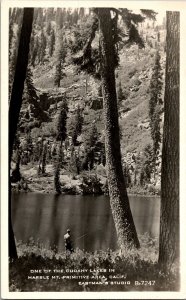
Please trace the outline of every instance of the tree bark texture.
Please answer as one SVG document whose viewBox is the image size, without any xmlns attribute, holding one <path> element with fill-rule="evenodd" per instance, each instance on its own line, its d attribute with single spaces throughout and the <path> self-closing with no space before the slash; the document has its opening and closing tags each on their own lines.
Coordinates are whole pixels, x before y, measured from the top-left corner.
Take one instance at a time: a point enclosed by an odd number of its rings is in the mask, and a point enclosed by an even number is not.
<svg viewBox="0 0 186 300">
<path fill-rule="evenodd" d="M 179 58 L 180 44 L 179 27 L 180 17 L 179 12 L 167 12 L 167 34 L 166 41 L 167 47 L 165 87 L 164 108 L 164 126 L 163 139 L 162 160 L 161 195 L 161 205 L 160 228 L 159 257 L 159 262 L 165 269 L 170 268 L 173 263 L 179 260 L 179 85 L 180 87 L 179 68 L 180 62 Z"/>
<path fill-rule="evenodd" d="M 13 146 L 19 120 L 19 116 L 22 103 L 22 97 L 24 86 L 24 81 L 25 81 L 28 62 L 29 49 L 30 37 L 32 29 L 32 25 L 34 10 L 33 8 L 24 8 L 22 25 L 19 45 L 16 65 L 12 90 L 9 109 L 9 170 L 13 151 Z M 12 225 L 11 216 L 11 186 L 9 183 L 9 256 L 16 259 L 17 255 Z"/>
<path fill-rule="evenodd" d="M 102 76 L 101 74 L 102 81 L 104 114 L 105 124 L 105 145 L 107 168 L 108 183 L 111 209 L 117 233 L 119 245 L 126 247 L 132 246 L 139 247 L 139 243 L 131 211 L 123 174 L 121 159 L 120 143 L 118 117 L 117 100 L 115 81 L 114 45 L 112 33 L 112 22 L 109 8 L 98 8 L 98 12 L 100 36 L 101 58 L 102 65 L 101 68 Z"/>
</svg>

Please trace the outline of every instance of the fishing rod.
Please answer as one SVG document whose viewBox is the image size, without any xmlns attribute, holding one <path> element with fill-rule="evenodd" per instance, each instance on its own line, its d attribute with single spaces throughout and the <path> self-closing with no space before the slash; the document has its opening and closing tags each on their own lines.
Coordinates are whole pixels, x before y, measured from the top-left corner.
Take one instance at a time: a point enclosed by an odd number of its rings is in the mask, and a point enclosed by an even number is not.
<svg viewBox="0 0 186 300">
<path fill-rule="evenodd" d="M 88 235 L 90 233 L 87 233 L 75 239 L 75 241 L 80 239 L 83 238 L 83 237 Z"/>
<path fill-rule="evenodd" d="M 100 231 L 100 229 L 96 229 L 98 230 L 94 230 L 88 233 L 82 235 L 74 240 L 75 241 L 80 239 L 95 232 Z"/>
</svg>

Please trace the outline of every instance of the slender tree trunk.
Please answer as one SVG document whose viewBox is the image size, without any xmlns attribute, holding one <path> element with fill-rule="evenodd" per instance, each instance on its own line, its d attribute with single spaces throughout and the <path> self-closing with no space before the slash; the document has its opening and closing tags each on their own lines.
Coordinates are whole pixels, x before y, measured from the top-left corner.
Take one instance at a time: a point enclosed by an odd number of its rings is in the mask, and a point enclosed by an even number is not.
<svg viewBox="0 0 186 300">
<path fill-rule="evenodd" d="M 32 8 L 24 8 L 23 17 L 23 21 L 22 25 L 19 45 L 16 65 L 11 97 L 9 109 L 9 170 L 13 151 L 13 145 L 19 119 L 19 116 L 22 103 L 22 97 L 24 86 L 24 81 L 25 81 L 28 62 L 29 47 L 31 31 L 32 31 L 32 25 L 34 9 Z M 12 258 L 17 258 L 17 254 L 12 226 L 11 215 L 11 188 L 9 183 L 9 256 Z"/>
<path fill-rule="evenodd" d="M 179 73 L 179 12 L 167 12 L 167 49 L 166 72 L 164 107 L 165 114 L 164 117 L 164 126 L 163 141 L 162 158 L 161 199 L 160 235 L 159 254 L 159 262 L 164 269 L 170 268 L 173 263 L 179 260 L 179 83 L 180 85 Z"/>
<path fill-rule="evenodd" d="M 121 159 L 120 142 L 119 131 L 118 116 L 117 101 L 115 81 L 115 75 L 114 68 L 115 70 L 114 57 L 114 47 L 112 35 L 112 22 L 109 8 L 99 8 L 98 11 L 100 34 L 100 40 L 102 60 L 102 76 L 103 98 L 105 125 L 105 146 L 107 167 L 108 185 L 109 187 L 110 203 L 118 238 L 119 245 L 127 247 L 132 246 L 139 247 L 139 243 L 131 211 L 122 169 Z"/>
</svg>

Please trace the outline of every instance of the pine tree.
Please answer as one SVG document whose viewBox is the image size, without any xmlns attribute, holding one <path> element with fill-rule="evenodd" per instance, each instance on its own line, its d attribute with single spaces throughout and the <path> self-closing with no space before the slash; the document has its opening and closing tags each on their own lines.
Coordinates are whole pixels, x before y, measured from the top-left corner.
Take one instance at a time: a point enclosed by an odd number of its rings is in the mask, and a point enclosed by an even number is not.
<svg viewBox="0 0 186 300">
<path fill-rule="evenodd" d="M 60 166 L 59 162 L 57 163 L 56 164 L 54 168 L 55 169 L 54 178 L 54 183 L 55 189 L 57 194 L 61 194 L 61 190 L 60 175 Z"/>
<path fill-rule="evenodd" d="M 46 164 L 47 150 L 47 145 L 45 141 L 43 144 L 42 156 L 41 161 L 41 173 L 44 174 L 45 174 L 46 170 Z"/>
<path fill-rule="evenodd" d="M 121 247 L 139 247 L 139 242 L 131 211 L 122 168 L 119 130 L 118 117 L 117 100 L 115 80 L 115 70 L 119 63 L 118 50 L 118 44 L 122 38 L 117 25 L 119 13 L 120 14 L 127 30 L 128 39 L 123 44 L 129 46 L 135 43 L 144 48 L 144 43 L 137 30 L 136 24 L 140 23 L 145 19 L 144 15 L 147 16 L 154 17 L 155 13 L 153 11 L 141 10 L 142 15 L 132 13 L 126 9 L 104 8 L 96 8 L 92 11 L 96 12 L 93 20 L 91 30 L 83 50 L 79 56 L 75 58 L 74 62 L 82 67 L 81 69 L 93 74 L 95 76 L 99 74 L 102 83 L 103 91 L 104 121 L 105 121 L 105 146 L 108 182 L 110 198 L 110 203 L 119 243 Z M 92 43 L 96 35 L 98 28 L 99 30 L 99 49 L 93 50 Z"/>
<path fill-rule="evenodd" d="M 51 22 L 54 21 L 54 15 L 55 17 L 54 8 L 47 8 L 45 15 L 46 15 L 46 32 L 49 36 L 50 34 L 50 32 L 52 28 Z"/>
<path fill-rule="evenodd" d="M 78 9 L 77 8 L 73 10 L 75 11 L 73 12 L 72 16 L 73 20 L 72 18 L 73 24 L 73 25 L 78 23 L 78 17 L 79 19 L 78 13 Z"/>
<path fill-rule="evenodd" d="M 150 83 L 149 94 L 150 94 L 149 105 L 149 114 L 150 120 L 151 136 L 153 141 L 154 161 L 154 163 L 157 157 L 157 152 L 159 149 L 160 144 L 161 140 L 160 127 L 160 118 L 161 110 L 160 106 L 162 103 L 162 85 L 163 85 L 162 81 L 162 77 L 160 61 L 160 56 L 159 51 L 156 52 L 155 63 Z"/>
<path fill-rule="evenodd" d="M 143 185 L 150 182 L 151 176 L 154 170 L 154 164 L 153 149 L 152 145 L 148 144 L 144 147 L 142 161 L 142 166 L 140 172 L 140 184 Z"/>
<path fill-rule="evenodd" d="M 70 155 L 70 159 L 68 167 L 69 171 L 74 175 L 76 174 L 79 175 L 80 171 L 80 161 L 78 153 L 75 150 L 73 145 L 71 148 Z"/>
<path fill-rule="evenodd" d="M 82 6 L 79 10 L 79 18 L 83 18 L 85 14 L 84 9 Z"/>
<path fill-rule="evenodd" d="M 83 122 L 82 112 L 80 106 L 78 105 L 76 112 L 73 126 L 72 139 L 73 145 L 76 146 L 77 144 L 77 137 L 81 134 Z"/>
<path fill-rule="evenodd" d="M 46 31 L 47 35 L 50 35 L 51 29 L 52 29 L 51 24 L 51 22 L 49 22 L 46 28 Z"/>
<path fill-rule="evenodd" d="M 24 98 L 30 103 L 32 107 L 32 111 L 34 115 L 34 117 L 38 119 L 38 121 L 43 122 L 41 121 L 46 122 L 50 120 L 49 115 L 44 111 L 39 102 L 38 90 L 35 88 L 33 80 L 33 76 L 31 67 L 29 66 L 27 70 L 27 74 L 26 79 L 24 93 Z"/>
<path fill-rule="evenodd" d="M 39 62 L 38 54 L 40 52 L 38 51 L 39 47 L 39 40 L 38 36 L 35 36 L 34 39 L 34 46 L 32 52 L 31 60 L 31 64 L 34 68 L 35 66 L 36 62 L 36 58 Z"/>
<path fill-rule="evenodd" d="M 39 62 L 42 63 L 44 62 L 45 52 L 47 43 L 46 41 L 46 37 L 43 30 L 41 32 L 40 39 L 39 54 Z"/>
<path fill-rule="evenodd" d="M 65 97 L 61 105 L 60 112 L 57 125 L 57 131 L 56 140 L 62 142 L 60 143 L 64 142 L 67 136 L 67 128 L 66 130 L 67 117 L 68 109 L 67 100 Z"/>
<path fill-rule="evenodd" d="M 38 175 L 42 174 L 41 173 L 42 158 L 44 143 L 44 139 L 42 136 L 42 138 L 38 143 L 38 162 L 39 160 L 38 169 Z"/>
<path fill-rule="evenodd" d="M 59 34 L 57 43 L 56 48 L 56 70 L 54 78 L 54 86 L 60 87 L 60 83 L 61 79 L 66 75 L 63 72 L 63 66 L 67 53 L 67 49 L 66 40 L 63 36 L 63 34 L 61 31 Z"/>
<path fill-rule="evenodd" d="M 49 51 L 49 55 L 51 58 L 54 52 L 55 46 L 55 33 L 53 27 L 50 32 L 50 36 Z"/>
<path fill-rule="evenodd" d="M 30 129 L 27 133 L 26 138 L 26 151 L 28 156 L 27 157 L 28 160 L 27 163 L 30 161 L 31 161 L 33 153 L 33 144 Z"/>
<path fill-rule="evenodd" d="M 95 153 L 97 145 L 98 139 L 98 133 L 97 128 L 94 122 L 91 127 L 87 133 L 84 138 L 85 150 L 85 154 L 84 159 L 82 163 L 82 169 L 86 170 L 90 169 L 90 171 L 93 167 L 95 162 Z"/>
<path fill-rule="evenodd" d="M 59 8 L 57 8 L 56 17 L 56 25 L 58 29 L 62 29 L 63 27 L 64 21 L 65 23 L 64 17 L 65 13 L 65 9 Z"/>
<path fill-rule="evenodd" d="M 155 161 L 157 157 L 157 153 L 160 147 L 161 140 L 160 125 L 161 117 L 160 119 L 161 109 L 159 105 L 156 105 L 155 110 L 153 116 L 153 118 L 151 122 L 151 134 L 153 142 L 153 146 L 154 160 Z"/>
</svg>

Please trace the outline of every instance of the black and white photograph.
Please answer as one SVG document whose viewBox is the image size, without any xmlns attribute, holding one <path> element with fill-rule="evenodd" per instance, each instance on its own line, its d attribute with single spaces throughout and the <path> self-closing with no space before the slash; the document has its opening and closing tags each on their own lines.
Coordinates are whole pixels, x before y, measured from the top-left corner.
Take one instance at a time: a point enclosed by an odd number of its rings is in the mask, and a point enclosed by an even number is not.
<svg viewBox="0 0 186 300">
<path fill-rule="evenodd" d="M 138 297 L 143 298 L 143 292 L 179 292 L 183 289 L 180 255 L 180 212 L 180 202 L 184 200 L 180 195 L 180 83 L 181 79 L 180 72 L 180 27 L 181 10 L 145 6 L 145 4 L 131 7 L 127 1 L 110 3 L 102 5 L 95 1 L 94 6 L 82 1 L 76 3 L 56 1 L 30 1 L 22 1 L 22 5 L 12 0 L 7 10 L 7 45 L 0 44 L 7 54 L 7 76 L 3 80 L 7 87 L 7 95 L 0 100 L 7 103 L 7 132 L 1 135 L 1 145 L 5 142 L 7 161 L 5 168 L 1 168 L 1 178 L 7 174 L 7 184 L 2 186 L 8 198 L 3 197 L 2 202 L 6 202 L 7 257 L 3 257 L 7 264 L 8 291 L 16 300 L 16 295 L 45 292 L 73 292 L 72 297 L 76 299 L 76 292 L 80 292 L 85 296 L 95 292 L 114 292 L 117 298 L 117 292 L 141 292 Z"/>
</svg>

